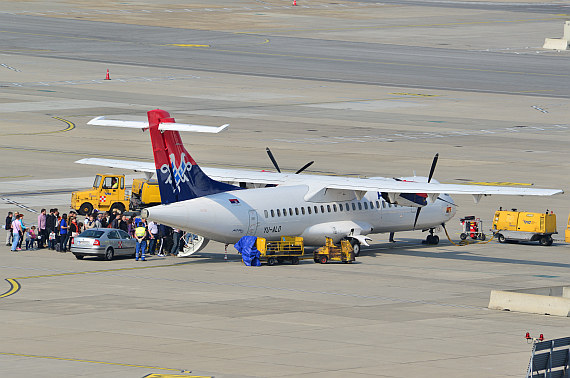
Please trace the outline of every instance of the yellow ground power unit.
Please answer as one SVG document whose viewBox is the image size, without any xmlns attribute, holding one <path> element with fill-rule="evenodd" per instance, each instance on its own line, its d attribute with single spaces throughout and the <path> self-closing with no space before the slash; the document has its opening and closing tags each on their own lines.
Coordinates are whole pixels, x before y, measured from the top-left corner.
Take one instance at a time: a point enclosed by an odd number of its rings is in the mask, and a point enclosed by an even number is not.
<svg viewBox="0 0 570 378">
<path fill-rule="evenodd" d="M 552 235 L 557 234 L 556 223 L 556 216 L 553 212 L 547 213 L 538 213 L 517 211 L 514 209 L 510 211 L 500 210 L 495 212 L 493 219 L 492 231 L 498 241 L 502 243 L 508 241 L 538 241 L 541 245 L 550 246 L 553 242 Z"/>
</svg>

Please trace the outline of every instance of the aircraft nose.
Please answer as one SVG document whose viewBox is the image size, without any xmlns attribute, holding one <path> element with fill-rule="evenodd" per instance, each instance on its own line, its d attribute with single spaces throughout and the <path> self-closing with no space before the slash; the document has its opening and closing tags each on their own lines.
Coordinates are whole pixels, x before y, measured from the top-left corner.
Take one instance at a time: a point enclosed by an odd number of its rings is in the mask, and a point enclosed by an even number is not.
<svg viewBox="0 0 570 378">
<path fill-rule="evenodd" d="M 188 223 L 188 209 L 192 205 L 186 203 L 184 207 L 181 203 L 173 203 L 166 205 L 160 205 L 144 209 L 140 212 L 142 217 L 153 221 L 160 224 L 168 225 L 172 227 L 185 229 L 181 227 Z"/>
</svg>

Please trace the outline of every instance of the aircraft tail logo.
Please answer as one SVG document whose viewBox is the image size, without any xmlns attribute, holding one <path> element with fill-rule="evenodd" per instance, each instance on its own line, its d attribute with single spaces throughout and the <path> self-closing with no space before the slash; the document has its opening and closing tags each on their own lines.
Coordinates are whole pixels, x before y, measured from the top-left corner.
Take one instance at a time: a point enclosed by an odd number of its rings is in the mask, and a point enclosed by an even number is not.
<svg viewBox="0 0 570 378">
<path fill-rule="evenodd" d="M 241 189 L 241 188 L 214 180 L 205 174 L 196 163 L 183 145 L 180 135 L 175 126 L 170 130 L 165 127 L 158 127 L 162 124 L 176 125 L 174 119 L 164 110 L 156 109 L 148 112 L 148 121 L 158 182 L 162 203 L 166 204 L 233 190 Z"/>
</svg>

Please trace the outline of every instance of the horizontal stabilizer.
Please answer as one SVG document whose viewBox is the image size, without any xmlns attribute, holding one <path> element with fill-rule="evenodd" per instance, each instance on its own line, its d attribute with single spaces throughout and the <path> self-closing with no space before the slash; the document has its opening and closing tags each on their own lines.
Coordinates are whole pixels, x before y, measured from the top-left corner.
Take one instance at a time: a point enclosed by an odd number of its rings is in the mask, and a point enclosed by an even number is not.
<svg viewBox="0 0 570 378">
<path fill-rule="evenodd" d="M 182 131 L 193 132 L 214 133 L 218 133 L 226 129 L 230 124 L 226 124 L 218 127 L 205 126 L 201 125 L 184 124 L 176 123 L 161 123 L 159 126 L 159 130 L 164 131 L 168 130 L 171 131 Z"/>
<path fill-rule="evenodd" d="M 104 126 L 122 127 L 129 128 L 136 128 L 145 129 L 149 127 L 148 122 L 142 121 L 128 121 L 114 120 L 106 119 L 102 116 L 91 119 L 87 124 L 89 125 Z"/>
<path fill-rule="evenodd" d="M 221 126 L 217 127 L 199 125 L 175 123 L 160 123 L 158 128 L 162 131 L 183 131 L 190 132 L 213 133 L 218 133 L 229 127 L 229 124 L 225 124 Z M 87 123 L 88 125 L 105 126 L 132 128 L 137 128 L 143 130 L 150 128 L 148 122 L 144 121 L 127 121 L 107 119 L 103 116 L 94 118 Z"/>
</svg>

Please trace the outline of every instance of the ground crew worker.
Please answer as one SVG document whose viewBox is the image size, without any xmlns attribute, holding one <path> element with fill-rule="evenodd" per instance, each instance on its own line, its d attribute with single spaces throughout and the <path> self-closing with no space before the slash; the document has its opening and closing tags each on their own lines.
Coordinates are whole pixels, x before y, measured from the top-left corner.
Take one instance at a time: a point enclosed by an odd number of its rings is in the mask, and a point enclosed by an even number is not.
<svg viewBox="0 0 570 378">
<path fill-rule="evenodd" d="M 118 182 L 116 178 L 113 178 L 112 180 L 112 184 L 111 189 L 118 189 Z"/>
<path fill-rule="evenodd" d="M 137 225 L 135 229 L 136 248 L 135 249 L 135 260 L 138 261 L 139 257 L 139 251 L 140 253 L 141 261 L 145 261 L 145 252 L 147 241 L 147 230 L 144 221 L 140 221 Z"/>
</svg>

